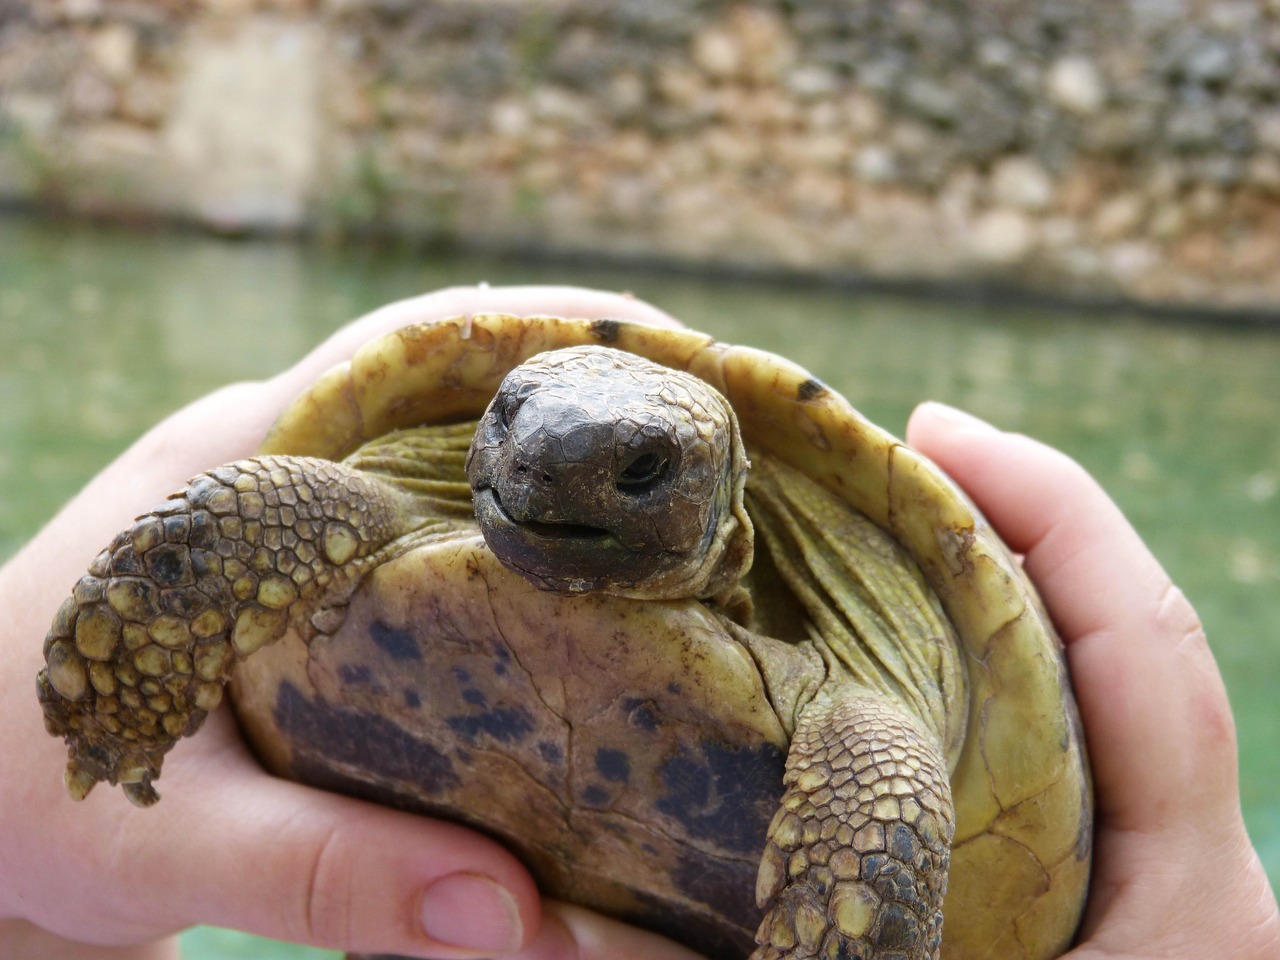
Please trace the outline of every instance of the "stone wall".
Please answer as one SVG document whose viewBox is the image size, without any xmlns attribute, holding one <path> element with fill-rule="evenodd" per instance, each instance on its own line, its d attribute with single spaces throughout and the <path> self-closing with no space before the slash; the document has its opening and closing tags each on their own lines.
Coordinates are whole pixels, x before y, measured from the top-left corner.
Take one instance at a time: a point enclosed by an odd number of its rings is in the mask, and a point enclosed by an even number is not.
<svg viewBox="0 0 1280 960">
<path fill-rule="evenodd" d="M 194 220 L 220 230 L 316 230 L 344 236 L 374 231 L 520 250 L 910 281 L 1011 284 L 1051 292 L 1165 303 L 1273 310 L 1280 306 L 1280 2 L 1276 0 L 754 0 L 542 0 L 0 0 L 0 198 L 102 214 Z"/>
</svg>

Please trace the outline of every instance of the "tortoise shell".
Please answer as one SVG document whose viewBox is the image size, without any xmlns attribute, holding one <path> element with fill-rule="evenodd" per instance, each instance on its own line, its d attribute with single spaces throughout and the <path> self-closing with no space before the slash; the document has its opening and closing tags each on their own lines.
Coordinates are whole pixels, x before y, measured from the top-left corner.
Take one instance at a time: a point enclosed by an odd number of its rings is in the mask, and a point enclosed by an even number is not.
<svg viewBox="0 0 1280 960">
<path fill-rule="evenodd" d="M 745 957 L 760 919 L 753 890 L 780 798 L 798 691 L 815 668 L 814 657 L 791 637 L 743 643 L 741 630 L 697 600 L 644 603 L 602 595 L 568 596 L 537 590 L 497 562 L 478 535 L 420 548 L 374 569 L 353 595 L 340 626 L 307 642 L 295 632 L 238 665 L 232 693 L 238 716 L 264 762 L 279 774 L 406 809 L 460 820 L 502 839 L 523 857 L 545 892 L 661 931 L 712 957 Z M 728 398 L 753 463 L 777 463 L 808 478 L 885 532 L 913 560 L 952 625 L 967 692 L 948 720 L 947 762 L 955 812 L 942 956 L 951 959 L 1052 957 L 1067 949 L 1081 914 L 1089 875 L 1092 805 L 1087 760 L 1058 637 L 1022 569 L 971 502 L 928 460 L 862 417 L 841 396 L 788 360 L 688 331 L 663 330 L 619 321 L 479 315 L 402 329 L 370 343 L 304 393 L 279 418 L 259 452 L 341 460 L 390 432 L 427 424 L 462 424 L 479 418 L 509 371 L 537 353 L 574 345 L 604 345 L 694 374 Z"/>
</svg>

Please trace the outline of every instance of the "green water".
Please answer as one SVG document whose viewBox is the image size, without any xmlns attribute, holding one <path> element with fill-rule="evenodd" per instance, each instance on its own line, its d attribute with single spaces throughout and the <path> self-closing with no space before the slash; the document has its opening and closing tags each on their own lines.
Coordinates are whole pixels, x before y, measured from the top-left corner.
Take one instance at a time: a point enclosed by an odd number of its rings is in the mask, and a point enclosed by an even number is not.
<svg viewBox="0 0 1280 960">
<path fill-rule="evenodd" d="M 455 283 L 564 282 L 631 290 L 715 336 L 785 353 L 843 392 L 870 417 L 898 433 L 916 401 L 941 399 L 1060 446 L 1082 461 L 1111 490 L 1202 614 L 1229 688 L 1239 727 L 1246 820 L 1275 885 L 1280 887 L 1280 710 L 1274 702 L 1280 659 L 1280 331 L 1154 322 L 1123 315 L 979 307 L 797 288 L 567 267 L 551 268 L 381 251 L 323 251 L 286 244 L 47 227 L 27 221 L 0 221 L 0 562 L 12 554 L 79 486 L 145 428 L 179 405 L 228 381 L 269 375 L 295 360 L 342 322 L 392 299 Z M 330 954 L 296 948 L 270 954 L 262 942 L 220 931 L 196 930 L 183 941 L 191 960 L 257 956 L 316 958 Z"/>
</svg>

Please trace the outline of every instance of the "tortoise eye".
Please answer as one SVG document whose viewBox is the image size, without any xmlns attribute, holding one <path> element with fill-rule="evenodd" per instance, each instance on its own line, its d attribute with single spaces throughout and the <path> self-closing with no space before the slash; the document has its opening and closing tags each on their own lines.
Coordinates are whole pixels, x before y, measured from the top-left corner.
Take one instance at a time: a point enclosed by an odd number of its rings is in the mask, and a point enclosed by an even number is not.
<svg viewBox="0 0 1280 960">
<path fill-rule="evenodd" d="M 648 491 L 658 484 L 666 474 L 669 461 L 665 456 L 655 452 L 644 452 L 631 460 L 618 476 L 616 483 L 617 488 L 620 492 L 631 495 L 637 495 Z"/>
</svg>

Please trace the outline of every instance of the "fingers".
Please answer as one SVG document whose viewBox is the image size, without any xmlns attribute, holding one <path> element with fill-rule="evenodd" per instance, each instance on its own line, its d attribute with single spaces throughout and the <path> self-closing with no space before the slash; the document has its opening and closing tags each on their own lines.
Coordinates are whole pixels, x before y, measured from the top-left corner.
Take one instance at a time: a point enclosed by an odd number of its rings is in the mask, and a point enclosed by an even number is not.
<svg viewBox="0 0 1280 960">
<path fill-rule="evenodd" d="M 946 470 L 971 496 L 1013 548 L 1026 554 L 1026 566 L 1063 634 L 1094 771 L 1098 813 L 1090 899 L 1081 933 L 1082 946 L 1069 955 L 1080 960 L 1104 956 L 1273 957 L 1280 940 L 1280 913 L 1243 824 L 1237 785 L 1234 729 L 1223 684 L 1195 614 L 1111 500 L 1084 470 L 1064 455 L 1026 437 L 1008 434 L 950 408 L 928 403 L 915 412 L 908 427 L 909 440 Z"/>
<path fill-rule="evenodd" d="M 1117 615 L 1127 624 L 1146 612 L 1132 605 L 1132 582 L 1135 578 L 1164 584 L 1163 572 L 1109 497 L 1081 467 L 1065 455 L 1028 438 L 1004 433 L 959 411 L 937 404 L 926 404 L 916 409 L 908 426 L 908 440 L 940 464 L 975 499 L 1012 549 L 1026 555 L 1027 568 L 1055 610 L 1055 619 L 1064 636 L 1073 639 L 1113 625 Z M 1098 602 L 1078 603 L 1082 592 Z M 1105 552 L 1093 549 L 1105 542 Z"/>
<path fill-rule="evenodd" d="M 126 852 L 113 873 L 126 885 L 134 872 L 139 886 L 164 884 L 164 912 L 186 924 L 230 926 L 273 938 L 342 950 L 445 958 L 506 955 L 523 947 L 536 933 L 540 908 L 537 891 L 515 858 L 493 841 L 465 829 L 264 776 L 236 740 L 230 717 L 217 713 L 203 734 L 226 746 L 212 752 L 206 744 L 192 743 L 192 755 L 177 763 L 165 801 L 141 814 L 122 818 L 119 848 Z"/>
<path fill-rule="evenodd" d="M 241 767 L 253 763 L 239 748 L 211 761 L 177 764 L 166 801 L 147 811 L 145 816 L 167 815 L 164 823 L 145 823 L 135 815 L 127 825 L 139 870 L 154 879 L 157 870 L 177 871 L 167 884 L 189 916 L 187 922 L 231 925 L 270 937 L 338 949 L 446 958 L 502 955 L 513 960 L 701 960 L 695 953 L 664 938 L 568 904 L 545 902 L 539 923 L 537 894 L 513 858 L 494 844 L 466 830 L 279 781 L 245 780 Z M 166 848 L 186 825 L 184 863 L 174 863 Z M 210 722 L 230 726 L 228 718 L 218 714 Z M 232 784 L 209 792 L 208 783 Z"/>
<path fill-rule="evenodd" d="M 1064 638 L 1099 789 L 1099 808 L 1117 827 L 1145 832 L 1184 829 L 1200 833 L 1221 825 L 1234 830 L 1239 822 L 1234 729 L 1223 684 L 1194 612 L 1111 500 L 1085 471 L 1064 455 L 1026 437 L 1005 433 L 949 408 L 927 403 L 914 413 L 907 432 L 911 442 L 948 472 L 971 496 L 1014 550 L 1024 553 L 1026 566 Z"/>
<path fill-rule="evenodd" d="M 702 960 L 697 954 L 660 936 L 627 925 L 573 905 L 556 902 L 544 903 L 543 924 L 535 941 L 522 951 L 506 960 Z"/>
<path fill-rule="evenodd" d="M 179 960 L 179 946 L 176 938 L 169 938 L 149 944 L 119 948 L 106 947 L 68 941 L 24 921 L 0 921 L 0 942 L 5 960 L 47 960 L 52 957 L 61 960 Z"/>
</svg>

